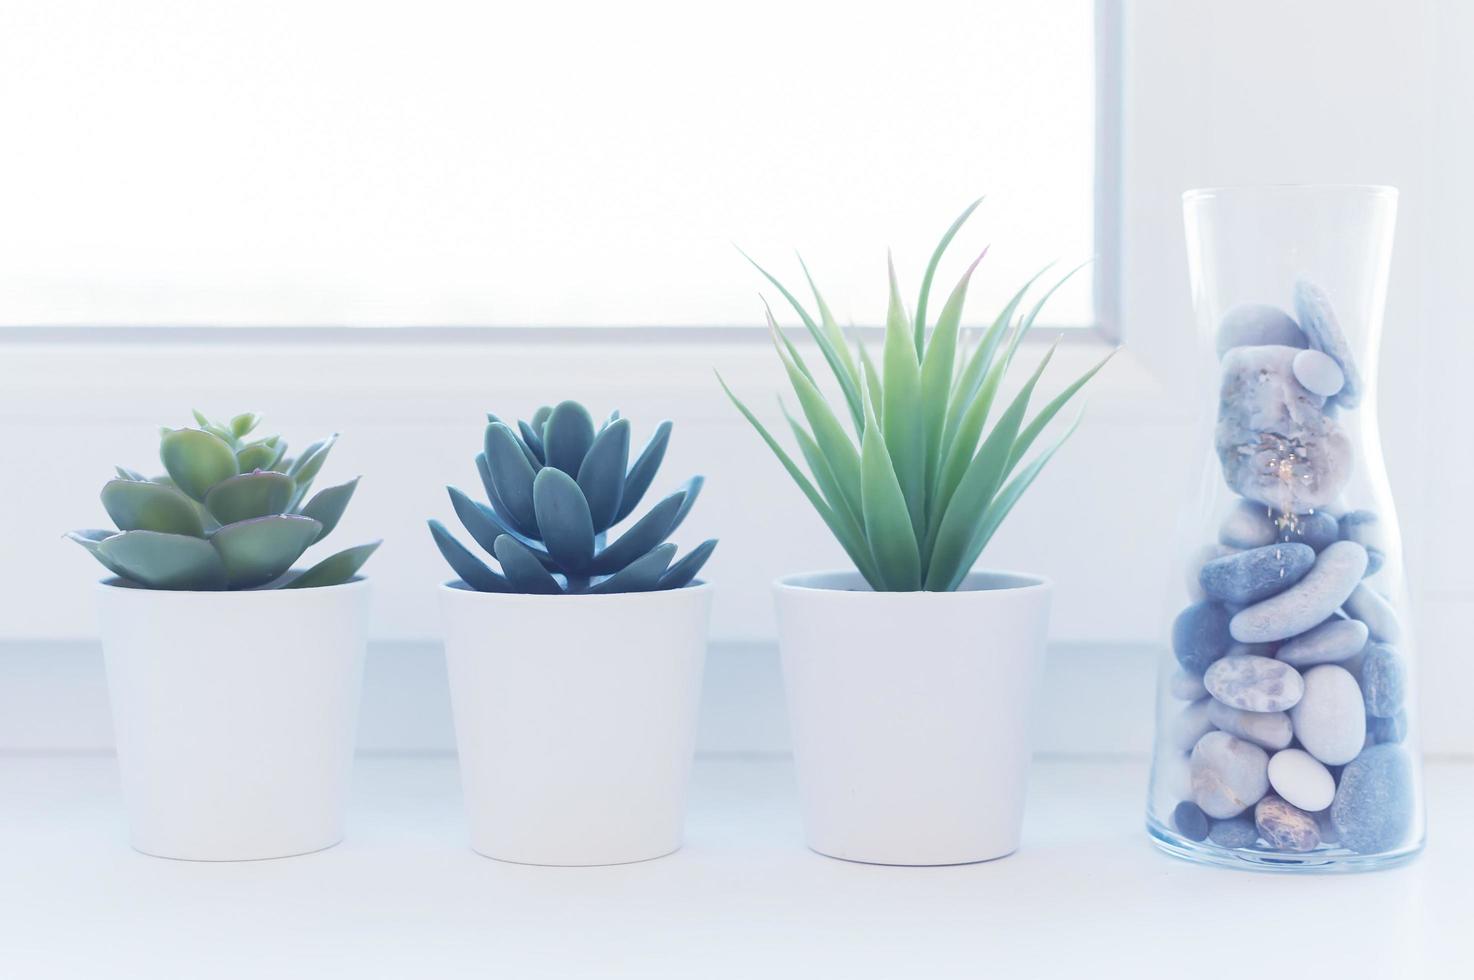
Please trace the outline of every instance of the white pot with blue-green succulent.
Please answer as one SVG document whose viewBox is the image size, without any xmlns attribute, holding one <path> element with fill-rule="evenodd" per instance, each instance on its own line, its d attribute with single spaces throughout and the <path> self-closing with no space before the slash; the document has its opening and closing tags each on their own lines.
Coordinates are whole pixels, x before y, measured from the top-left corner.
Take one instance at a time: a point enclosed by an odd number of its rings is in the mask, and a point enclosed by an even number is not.
<svg viewBox="0 0 1474 980">
<path fill-rule="evenodd" d="M 631 463 L 632 425 L 615 411 L 599 426 L 580 403 L 564 401 L 512 426 L 490 416 L 476 462 L 489 504 L 449 486 L 452 506 L 470 538 L 495 561 L 496 568 L 455 538 L 438 520 L 429 522 L 434 541 L 458 577 L 441 587 L 448 671 L 471 845 L 478 853 L 506 861 L 545 865 L 598 865 L 634 862 L 670 854 L 681 845 L 712 589 L 696 577 L 717 544 L 707 539 L 677 560 L 677 545 L 668 540 L 685 520 L 703 484 L 694 476 L 637 516 L 635 512 L 657 478 L 673 425 L 660 424 Z"/>
<path fill-rule="evenodd" d="M 298 559 L 337 527 L 358 480 L 309 493 L 336 437 L 325 438 L 292 457 L 281 437 L 252 438 L 259 418 L 248 413 L 217 424 L 196 412 L 197 427 L 162 430 L 160 453 L 164 474 L 152 477 L 122 466 L 101 491 L 102 504 L 117 528 L 70 532 L 110 573 L 99 585 L 102 640 L 131 844 L 148 855 L 195 860 L 247 860 L 307 853 L 341 840 L 365 649 L 367 583 L 357 573 L 379 543 L 351 547 L 297 570 Z"/>
<path fill-rule="evenodd" d="M 880 864 L 937 865 L 977 862 L 1009 854 L 1018 847 L 1030 750 L 1029 729 L 1046 636 L 1051 586 L 1042 575 L 973 568 L 994 532 L 1071 431 L 1071 425 L 1040 453 L 1025 457 L 1062 408 L 1105 363 L 1097 364 L 1029 418 L 1028 405 L 1054 350 L 1050 349 L 1011 399 L 999 396 L 1011 363 L 1053 288 L 1022 313 L 1030 279 L 986 329 L 962 330 L 963 305 L 976 262 L 964 273 L 933 324 L 927 318 L 931 282 L 952 238 L 977 206 L 974 202 L 945 233 L 926 270 L 914 316 L 907 312 L 891 269 L 889 310 L 879 366 L 857 340 L 854 351 L 815 287 L 815 316 L 773 276 L 763 273 L 794 308 L 833 379 L 820 378 L 768 313 L 775 346 L 797 397 L 802 418 L 784 412 L 808 474 L 736 395 L 733 400 L 794 479 L 854 564 L 854 569 L 789 576 L 776 582 L 779 638 L 806 836 L 810 848 L 833 857 Z M 820 387 L 839 393 L 836 408 Z"/>
</svg>

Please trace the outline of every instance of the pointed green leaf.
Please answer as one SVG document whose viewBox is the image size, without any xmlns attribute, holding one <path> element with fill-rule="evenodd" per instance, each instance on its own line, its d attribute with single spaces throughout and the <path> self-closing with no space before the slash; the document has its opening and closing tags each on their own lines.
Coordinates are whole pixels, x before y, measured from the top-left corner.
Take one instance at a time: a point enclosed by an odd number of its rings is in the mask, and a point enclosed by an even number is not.
<svg viewBox="0 0 1474 980">
<path fill-rule="evenodd" d="M 590 414 L 580 403 L 565 400 L 552 410 L 542 431 L 546 465 L 556 467 L 571 477 L 576 475 L 594 439 L 594 425 Z"/>
<path fill-rule="evenodd" d="M 1041 432 L 1053 419 L 1069 400 L 1111 360 L 1120 349 L 1116 348 L 1048 403 L 1023 430 L 1015 441 L 1010 454 L 1009 469 L 1016 465 Z"/>
<path fill-rule="evenodd" d="M 925 529 L 925 445 L 921 404 L 920 369 L 892 264 L 888 258 L 890 297 L 883 356 L 885 390 L 882 396 L 884 444 L 891 455 L 891 467 L 902 491 L 915 537 L 919 537 Z M 882 574 L 889 575 L 882 567 Z"/>
<path fill-rule="evenodd" d="M 588 503 L 595 532 L 603 532 L 615 522 L 624 493 L 625 475 L 629 460 L 630 426 L 627 420 L 619 419 L 611 422 L 597 435 L 577 473 L 577 481 Z"/>
<path fill-rule="evenodd" d="M 751 411 L 731 390 L 718 373 L 718 380 L 730 400 L 753 427 L 806 497 L 868 583 L 876 590 L 883 590 L 883 583 L 878 574 L 866 542 L 849 531 L 798 466 Z"/>
<path fill-rule="evenodd" d="M 209 542 L 202 538 L 144 530 L 132 530 L 108 537 L 98 543 L 96 554 L 108 567 L 116 569 L 126 578 L 152 589 L 202 591 L 217 591 L 227 586 L 227 571 L 220 558 Z"/>
<path fill-rule="evenodd" d="M 519 421 L 518 426 L 524 443 L 530 450 L 535 458 L 537 464 L 534 469 L 540 468 L 545 459 L 545 452 L 541 437 L 531 426 L 528 422 Z"/>
<path fill-rule="evenodd" d="M 195 500 L 201 500 L 213 485 L 239 472 L 234 450 L 220 437 L 199 429 L 178 429 L 169 432 L 162 437 L 160 453 L 163 464 L 175 486 Z"/>
<path fill-rule="evenodd" d="M 921 368 L 921 382 L 925 452 L 923 471 L 928 509 L 932 506 L 932 492 L 938 473 L 942 438 L 954 375 L 954 362 L 962 313 L 971 276 L 986 253 L 986 249 L 968 268 L 945 304 L 924 356 Z"/>
<path fill-rule="evenodd" d="M 255 429 L 260 421 L 260 416 L 255 413 L 247 413 L 238 415 L 231 419 L 229 428 L 233 436 L 238 439 L 243 438 Z"/>
<path fill-rule="evenodd" d="M 323 526 L 316 540 L 320 541 L 327 537 L 337 526 L 352 497 L 360 478 L 356 477 L 348 482 L 321 490 L 299 510 L 299 514 L 317 520 Z"/>
<path fill-rule="evenodd" d="M 683 488 L 662 499 L 613 542 L 599 552 L 593 559 L 590 569 L 592 575 L 612 574 L 658 546 L 672 533 L 690 493 L 688 488 Z"/>
<path fill-rule="evenodd" d="M 338 437 L 337 432 L 309 446 L 292 464 L 286 471 L 294 480 L 297 485 L 288 509 L 297 507 L 306 496 L 313 482 L 323 466 Z"/>
<path fill-rule="evenodd" d="M 107 482 L 101 493 L 101 500 L 110 517 L 121 531 L 148 530 L 164 533 L 204 537 L 205 527 L 199 505 L 177 489 L 153 483 L 119 479 Z"/>
<path fill-rule="evenodd" d="M 820 326 L 846 372 L 858 388 L 860 382 L 860 373 L 856 363 L 851 354 L 845 338 L 820 292 L 802 257 L 798 256 L 799 263 L 812 292 L 820 315 L 819 320 Z"/>
<path fill-rule="evenodd" d="M 533 491 L 535 514 L 540 537 L 549 553 L 566 573 L 579 576 L 587 575 L 594 550 L 594 531 L 588 505 L 574 478 L 551 462 L 535 478 Z M 556 410 L 549 424 L 550 432 L 558 416 Z M 552 454 L 554 442 L 550 440 L 547 444 Z"/>
<path fill-rule="evenodd" d="M 136 471 L 122 466 L 116 466 L 115 470 L 119 478 L 136 482 L 148 482 L 148 478 Z"/>
<path fill-rule="evenodd" d="M 712 553 L 718 543 L 716 539 L 708 539 L 674 563 L 660 576 L 657 589 L 666 590 L 682 588 L 691 583 Z"/>
<path fill-rule="evenodd" d="M 216 484 L 207 494 L 204 501 L 206 509 L 223 525 L 285 512 L 295 490 L 295 484 L 291 477 L 271 471 L 257 471 L 228 478 Z"/>
<path fill-rule="evenodd" d="M 862 379 L 864 396 L 868 401 L 868 411 L 873 412 L 876 417 L 881 417 L 883 413 L 883 382 L 879 373 L 865 346 L 861 342 L 858 349 L 863 368 Z"/>
<path fill-rule="evenodd" d="M 836 379 L 849 407 L 857 433 L 863 418 L 859 401 L 859 379 L 855 377 L 846 355 L 841 355 L 829 338 L 794 295 L 774 276 L 739 249 L 740 253 L 780 292 L 798 314 L 806 329 L 819 348 Z M 807 375 L 809 370 L 803 364 L 802 359 L 795 356 L 795 361 Z M 810 373 L 810 381 L 814 380 Z"/>
<path fill-rule="evenodd" d="M 247 520 L 224 526 L 209 539 L 224 564 L 229 587 L 233 589 L 247 589 L 270 582 L 285 573 L 318 536 L 321 526 L 316 520 L 294 515 L 279 514 Z"/>
<path fill-rule="evenodd" d="M 490 490 L 493 506 L 512 523 L 515 528 L 525 535 L 535 536 L 538 528 L 533 501 L 533 485 L 537 472 L 510 428 L 502 422 L 488 423 L 484 437 L 485 458 L 490 472 Z"/>
<path fill-rule="evenodd" d="M 627 473 L 622 497 L 614 524 L 622 521 L 631 514 L 638 505 L 651 484 L 663 461 L 673 426 L 671 420 L 662 421 Z"/>
<path fill-rule="evenodd" d="M 559 584 L 534 555 L 518 541 L 509 535 L 502 535 L 494 541 L 494 553 L 500 563 L 504 575 L 516 591 L 525 594 L 560 594 L 563 590 Z"/>
<path fill-rule="evenodd" d="M 645 554 L 609 577 L 587 589 L 587 594 L 611 594 L 653 591 L 659 588 L 661 577 L 666 571 L 677 549 L 675 543 L 666 543 Z"/>
<path fill-rule="evenodd" d="M 343 584 L 352 580 L 382 542 L 377 541 L 352 547 L 334 554 L 317 563 L 298 576 L 285 583 L 282 587 L 287 589 L 327 587 Z"/>
<path fill-rule="evenodd" d="M 510 593 L 516 591 L 506 578 L 494 571 L 457 541 L 438 520 L 429 520 L 428 525 L 437 547 L 463 583 L 475 591 L 494 593 Z"/>
<path fill-rule="evenodd" d="M 496 538 L 504 534 L 514 537 L 530 551 L 551 571 L 559 570 L 559 566 L 543 549 L 530 539 L 514 530 L 507 521 L 492 508 L 473 500 L 456 487 L 447 487 L 452 504 L 460 520 L 475 541 L 489 553 L 494 553 L 494 543 Z"/>
<path fill-rule="evenodd" d="M 859 492 L 858 452 L 856 456 L 856 467 L 854 488 L 855 498 L 852 503 L 836 479 L 828 461 L 809 432 L 790 414 L 780 401 L 780 406 L 812 475 L 826 501 L 834 511 L 836 516 L 852 528 L 856 539 L 863 538 Z"/>
<path fill-rule="evenodd" d="M 925 340 L 926 314 L 931 286 L 937 268 L 948 246 L 965 222 L 984 200 L 980 197 L 969 205 L 944 233 L 929 262 L 922 281 L 915 317 L 915 345 L 918 358 L 923 356 Z"/>
<path fill-rule="evenodd" d="M 862 507 L 866 535 L 876 567 L 888 591 L 915 591 L 921 587 L 921 570 L 918 543 L 901 485 L 892 464 L 892 457 L 881 429 L 872 414 L 867 413 L 861 451 Z"/>
<path fill-rule="evenodd" d="M 1012 448 L 1033 391 L 1056 348 L 1051 347 L 1024 386 L 1000 417 L 994 428 L 973 458 L 942 516 L 932 545 L 931 558 L 926 574 L 926 587 L 930 590 L 945 590 L 964 560 L 975 531 L 1005 476 Z"/>
<path fill-rule="evenodd" d="M 99 547 L 101 543 L 109 538 L 116 536 L 121 532 L 111 529 L 88 529 L 66 532 L 65 537 L 77 543 L 85 549 L 109 571 L 118 577 L 127 578 L 127 574 L 122 568 L 100 553 Z"/>
</svg>

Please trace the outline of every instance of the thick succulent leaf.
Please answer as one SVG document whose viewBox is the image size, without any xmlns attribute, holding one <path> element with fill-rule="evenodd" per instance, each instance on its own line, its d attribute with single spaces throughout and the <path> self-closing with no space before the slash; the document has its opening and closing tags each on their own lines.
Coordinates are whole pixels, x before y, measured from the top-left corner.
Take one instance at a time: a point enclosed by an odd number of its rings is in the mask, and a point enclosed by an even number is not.
<svg viewBox="0 0 1474 980">
<path fill-rule="evenodd" d="M 208 541 L 202 538 L 143 530 L 134 530 L 115 535 L 99 542 L 96 552 L 100 560 L 129 579 L 150 588 L 171 590 L 216 591 L 227 587 L 227 571 L 220 557 Z"/>
<path fill-rule="evenodd" d="M 683 488 L 662 499 L 614 541 L 595 556 L 590 567 L 591 575 L 612 574 L 660 545 L 672 532 L 689 494 L 687 489 Z"/>
<path fill-rule="evenodd" d="M 560 570 L 556 562 L 536 542 L 520 534 L 510 526 L 510 522 L 492 508 L 472 499 L 458 488 L 447 487 L 452 504 L 460 520 L 476 542 L 489 553 L 494 553 L 494 544 L 497 537 L 505 534 L 515 538 L 532 552 L 549 570 L 556 571 Z"/>
<path fill-rule="evenodd" d="M 248 412 L 236 416 L 231 419 L 229 426 L 231 433 L 238 439 L 243 438 L 255 429 L 260 421 L 260 416 L 255 413 Z"/>
<path fill-rule="evenodd" d="M 473 590 L 494 593 L 510 593 L 516 591 L 506 578 L 494 571 L 462 545 L 451 535 L 441 522 L 433 519 L 427 522 L 434 541 L 445 559 L 462 581 Z"/>
<path fill-rule="evenodd" d="M 890 296 L 883 352 L 884 382 L 882 425 L 885 445 L 890 455 L 891 468 L 901 488 L 913 529 L 913 537 L 920 537 L 925 528 L 925 448 L 921 396 L 920 367 L 909 329 L 909 324 L 900 295 L 893 264 L 888 259 Z"/>
<path fill-rule="evenodd" d="M 204 503 L 211 515 L 223 525 L 230 524 L 285 512 L 295 490 L 295 483 L 289 476 L 271 471 L 258 471 L 229 478 L 218 483 L 207 493 Z"/>
<path fill-rule="evenodd" d="M 116 466 L 115 471 L 120 479 L 138 482 L 148 482 L 148 478 L 142 474 L 134 470 L 120 466 Z"/>
<path fill-rule="evenodd" d="M 531 426 L 528 422 L 519 420 L 518 426 L 523 442 L 533 454 L 537 464 L 534 468 L 539 468 L 545 462 L 545 450 L 541 437 Z"/>
<path fill-rule="evenodd" d="M 794 295 L 774 276 L 739 249 L 740 253 L 782 294 L 799 316 L 809 334 L 820 349 L 839 385 L 848 405 L 856 431 L 860 430 L 863 418 L 861 410 L 859 380 L 847 364 L 847 359 L 839 353 L 834 344 Z M 802 366 L 802 360 L 795 356 L 795 362 Z M 814 381 L 805 366 L 803 371 Z"/>
<path fill-rule="evenodd" d="M 213 422 L 196 408 L 192 413 L 200 429 L 215 435 L 224 441 L 233 446 L 236 439 L 235 435 L 228 426 L 223 426 Z"/>
<path fill-rule="evenodd" d="M 658 584 L 660 590 L 683 588 L 692 581 L 709 558 L 718 543 L 716 539 L 708 539 L 670 566 L 660 578 Z"/>
<path fill-rule="evenodd" d="M 121 533 L 113 529 L 86 529 L 67 532 L 65 537 L 77 543 L 88 551 L 111 572 L 115 575 L 126 578 L 126 572 L 102 554 L 99 549 L 101 542 Z"/>
<path fill-rule="evenodd" d="M 923 358 L 921 369 L 921 394 L 926 453 L 923 470 L 928 492 L 936 480 L 942 438 L 954 375 L 954 366 L 960 322 L 971 277 L 984 256 L 986 250 L 967 269 L 944 306 Z M 928 493 L 928 506 L 931 499 Z"/>
<path fill-rule="evenodd" d="M 338 436 L 337 432 L 310 445 L 292 464 L 286 471 L 294 480 L 297 487 L 289 507 L 295 508 L 306 496 L 314 480 L 320 471 Z"/>
<path fill-rule="evenodd" d="M 548 552 L 565 573 L 579 576 L 588 575 L 594 548 L 594 530 L 587 502 L 574 478 L 561 469 L 550 464 L 537 474 L 533 489 L 535 513 L 540 537 Z M 549 424 L 550 430 L 557 417 L 557 410 Z M 554 443 L 548 442 L 550 452 Z"/>
<path fill-rule="evenodd" d="M 264 443 L 252 443 L 237 450 L 236 455 L 238 468 L 243 473 L 249 473 L 258 470 L 270 470 L 274 464 L 278 451 L 273 447 Z"/>
<path fill-rule="evenodd" d="M 614 523 L 624 520 L 636 508 L 651 484 L 663 461 L 673 426 L 671 420 L 662 421 L 627 473 L 621 502 Z"/>
<path fill-rule="evenodd" d="M 565 400 L 554 407 L 547 419 L 542 431 L 546 465 L 555 467 L 572 477 L 576 475 L 594 439 L 594 424 L 589 412 L 580 403 Z"/>
<path fill-rule="evenodd" d="M 980 197 L 969 205 L 945 232 L 933 253 L 924 273 L 916 309 L 914 329 L 914 341 L 918 359 L 922 359 L 925 348 L 926 314 L 931 286 L 938 266 L 947 248 L 964 223 L 984 200 Z"/>
<path fill-rule="evenodd" d="M 336 553 L 318 562 L 301 574 L 291 579 L 280 587 L 290 589 L 328 587 L 351 581 L 382 542 L 376 541 L 366 544 L 352 547 Z"/>
<path fill-rule="evenodd" d="M 947 584 L 947 591 L 954 591 L 959 587 L 1006 516 L 1057 451 L 1078 427 L 1082 413 L 1055 442 L 1005 485 L 990 504 L 974 533 L 965 556 Z"/>
<path fill-rule="evenodd" d="M 110 517 L 121 531 L 148 530 L 164 533 L 203 537 L 206 530 L 199 504 L 174 488 L 153 483 L 119 479 L 107 482 L 101 493 L 101 500 Z"/>
<path fill-rule="evenodd" d="M 545 425 L 552 412 L 552 408 L 548 406 L 540 406 L 534 413 L 531 420 L 531 424 L 533 428 L 541 437 L 544 432 Z"/>
<path fill-rule="evenodd" d="M 316 540 L 321 541 L 336 528 L 352 497 L 360 478 L 356 477 L 346 483 L 326 488 L 320 491 L 300 509 L 299 514 L 317 520 L 323 526 Z"/>
<path fill-rule="evenodd" d="M 963 561 L 978 525 L 1005 477 L 1012 449 L 1033 391 L 1054 353 L 1053 345 L 1018 394 L 1005 410 L 972 460 L 940 520 L 932 545 L 926 576 L 927 589 L 945 590 Z"/>
<path fill-rule="evenodd" d="M 224 563 L 230 589 L 245 589 L 264 584 L 284 574 L 318 536 L 321 526 L 316 520 L 296 515 L 279 514 L 251 519 L 224 526 L 210 537 L 210 541 Z"/>
<path fill-rule="evenodd" d="M 623 498 L 626 472 L 629 460 L 630 426 L 627 420 L 618 419 L 609 422 L 597 436 L 577 472 L 577 482 L 586 498 L 595 532 L 602 532 L 614 524 Z"/>
<path fill-rule="evenodd" d="M 678 490 L 684 495 L 680 505 L 667 531 L 667 536 L 679 528 L 691 510 L 704 485 L 704 476 L 696 475 L 688 479 Z"/>
<path fill-rule="evenodd" d="M 718 380 L 729 399 L 753 427 L 809 501 L 866 581 L 877 591 L 883 589 L 884 585 L 877 572 L 867 544 L 864 539 L 855 535 L 844 523 L 789 455 L 751 411 L 731 390 L 718 373 Z"/>
<path fill-rule="evenodd" d="M 858 513 L 860 504 L 860 471 L 859 452 L 819 391 L 808 379 L 798 372 L 792 362 L 786 357 L 782 348 L 777 347 L 779 355 L 811 428 L 814 440 L 824 458 L 828 471 L 840 493 L 845 507 L 852 513 Z M 768 320 L 771 331 L 776 337 L 779 331 L 770 313 Z M 811 461 L 809 467 L 819 475 Z"/>
<path fill-rule="evenodd" d="M 525 546 L 509 535 L 501 535 L 494 543 L 494 553 L 500 564 L 504 575 L 517 592 L 528 594 L 558 594 L 562 592 L 560 585 L 538 559 Z"/>
<path fill-rule="evenodd" d="M 677 550 L 675 543 L 666 543 L 645 554 L 609 577 L 587 589 L 588 594 L 611 594 L 656 591 L 660 586 L 660 582 Z"/>
<path fill-rule="evenodd" d="M 610 414 L 601 427 L 601 431 L 620 419 L 621 415 L 618 409 L 614 409 Z"/>
<path fill-rule="evenodd" d="M 501 422 L 489 424 L 485 432 L 485 456 L 494 488 L 493 505 L 523 534 L 535 536 L 537 524 L 533 502 L 533 484 L 537 471 L 527 456 L 519 440 L 509 427 Z"/>
<path fill-rule="evenodd" d="M 867 414 L 861 451 L 862 510 L 866 534 L 876 567 L 887 591 L 915 591 L 921 587 L 921 565 L 917 539 L 902 487 L 892 463 L 892 456 L 881 428 L 871 412 Z M 906 349 L 910 350 L 909 337 L 903 337 Z"/>
<path fill-rule="evenodd" d="M 238 474 L 239 470 L 233 448 L 219 437 L 201 429 L 187 429 L 170 430 L 162 437 L 160 453 L 163 464 L 175 486 L 195 500 L 202 500 L 211 487 L 223 480 Z"/>
</svg>

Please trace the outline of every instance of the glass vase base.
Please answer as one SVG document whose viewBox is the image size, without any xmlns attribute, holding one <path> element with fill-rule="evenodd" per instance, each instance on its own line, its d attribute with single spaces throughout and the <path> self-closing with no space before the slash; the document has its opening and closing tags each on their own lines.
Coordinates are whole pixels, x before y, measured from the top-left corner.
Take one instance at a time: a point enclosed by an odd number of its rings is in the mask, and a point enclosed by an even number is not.
<svg viewBox="0 0 1474 980">
<path fill-rule="evenodd" d="M 1158 849 L 1174 857 L 1195 863 L 1252 871 L 1287 873 L 1356 873 L 1383 870 L 1408 864 L 1420 854 L 1424 846 L 1422 839 L 1396 850 L 1374 854 L 1363 854 L 1332 846 L 1325 846 L 1300 854 L 1273 850 L 1260 846 L 1245 848 L 1222 847 L 1209 841 L 1192 841 L 1149 817 L 1146 827 L 1149 837 Z"/>
</svg>

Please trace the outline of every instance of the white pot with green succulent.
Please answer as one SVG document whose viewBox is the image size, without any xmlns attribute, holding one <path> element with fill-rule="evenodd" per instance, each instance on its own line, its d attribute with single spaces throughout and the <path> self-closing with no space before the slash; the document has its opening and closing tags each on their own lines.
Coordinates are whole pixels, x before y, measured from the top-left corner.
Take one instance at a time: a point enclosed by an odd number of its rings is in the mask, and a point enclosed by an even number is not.
<svg viewBox="0 0 1474 980">
<path fill-rule="evenodd" d="M 450 486 L 451 503 L 467 532 L 501 567 L 496 572 L 434 520 L 429 523 L 435 542 L 458 577 L 441 588 L 447 659 L 462 778 L 472 849 L 496 859 L 539 865 L 606 865 L 646 860 L 671 853 L 681 844 L 712 591 L 695 577 L 716 546 L 710 539 L 675 561 L 676 545 L 667 540 L 683 522 L 701 489 L 702 477 L 693 477 L 619 532 L 613 529 L 631 517 L 657 475 L 672 428 L 663 421 L 632 465 L 629 461 L 631 426 L 615 412 L 598 429 L 584 406 L 568 401 L 538 411 L 515 429 L 490 416 L 477 464 L 490 504 L 483 504 Z"/>
<path fill-rule="evenodd" d="M 989 428 L 986 423 L 1010 364 L 1052 289 L 1023 314 L 1019 307 L 1038 275 L 1025 284 L 965 354 L 960 325 L 973 262 L 930 327 L 926 316 L 931 282 L 947 246 L 979 202 L 972 204 L 945 233 L 926 270 L 914 318 L 904 309 L 893 269 L 882 359 L 878 368 L 860 344 L 854 353 L 815 287 L 816 318 L 768 272 L 760 270 L 793 306 L 833 376 L 843 404 L 832 409 L 811 369 L 768 313 L 776 348 L 797 396 L 804 420 L 786 416 L 809 476 L 729 388 L 728 394 L 774 452 L 852 560 L 855 569 L 790 576 L 775 583 L 781 654 L 808 844 L 825 855 L 879 864 L 936 865 L 983 861 L 1011 853 L 1019 845 L 1032 709 L 1043 657 L 1052 585 L 1039 575 L 973 569 L 994 531 L 1074 427 L 1026 463 L 1025 456 L 1056 415 L 1105 362 L 1072 383 L 1026 422 L 1027 408 L 1053 347 Z"/>
<path fill-rule="evenodd" d="M 166 475 L 150 478 L 121 466 L 100 497 L 117 530 L 84 530 L 69 534 L 112 573 L 99 585 L 102 640 L 131 844 L 149 855 L 192 860 L 245 860 L 286 856 L 323 849 L 341 840 L 365 649 L 367 583 L 357 575 L 378 542 L 339 551 L 303 571 L 292 569 L 298 558 L 337 526 L 358 480 L 307 494 L 336 437 L 321 440 L 291 459 L 281 438 L 251 439 L 258 417 L 248 413 L 219 425 L 196 413 L 199 428 L 163 429 L 160 454 Z"/>
</svg>

